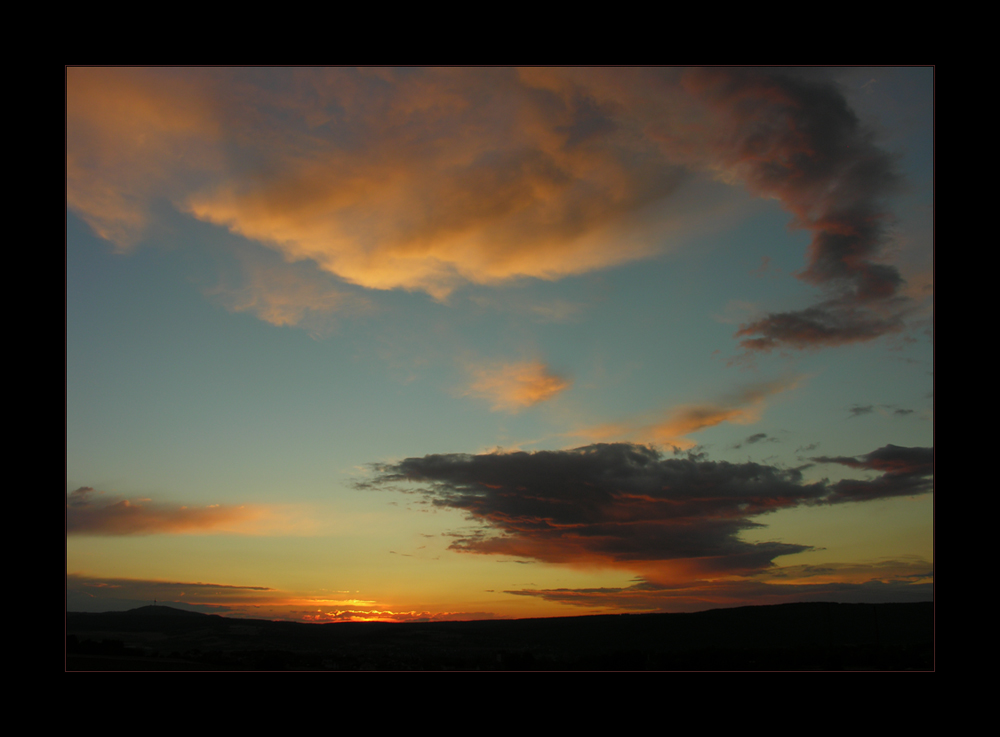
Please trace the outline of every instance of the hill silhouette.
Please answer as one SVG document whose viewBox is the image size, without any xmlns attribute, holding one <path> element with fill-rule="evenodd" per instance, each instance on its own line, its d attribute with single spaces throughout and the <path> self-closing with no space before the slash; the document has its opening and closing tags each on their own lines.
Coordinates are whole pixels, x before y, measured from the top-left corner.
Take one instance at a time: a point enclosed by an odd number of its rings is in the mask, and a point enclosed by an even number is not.
<svg viewBox="0 0 1000 737">
<path fill-rule="evenodd" d="M 149 605 L 125 611 L 124 614 L 133 615 L 162 616 L 206 616 L 201 613 L 177 608 L 164 605 Z"/>
<path fill-rule="evenodd" d="M 804 603 L 719 609 L 696 613 L 609 615 L 536 619 L 417 623 L 338 623 L 316 624 L 224 617 L 157 605 L 120 612 L 67 614 L 67 670 L 209 669 L 214 670 L 453 670 L 686 670 L 933 669 L 934 607 L 929 603 L 873 604 Z"/>
</svg>

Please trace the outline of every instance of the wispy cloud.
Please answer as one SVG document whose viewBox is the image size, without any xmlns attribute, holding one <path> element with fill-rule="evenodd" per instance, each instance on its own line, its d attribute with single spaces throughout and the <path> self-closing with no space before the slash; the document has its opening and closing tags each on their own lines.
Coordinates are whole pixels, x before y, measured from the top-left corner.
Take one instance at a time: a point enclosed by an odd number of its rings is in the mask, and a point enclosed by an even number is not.
<svg viewBox="0 0 1000 737">
<path fill-rule="evenodd" d="M 664 412 L 660 418 L 654 419 L 649 416 L 596 426 L 573 432 L 571 436 L 586 438 L 594 441 L 627 440 L 656 444 L 685 450 L 694 447 L 697 443 L 686 436 L 723 423 L 751 424 L 759 420 L 768 398 L 782 392 L 794 389 L 805 377 L 789 377 L 747 386 L 714 402 L 704 402 L 681 405 Z"/>
<path fill-rule="evenodd" d="M 527 361 L 512 363 L 493 363 L 470 367 L 471 382 L 460 392 L 464 395 L 482 398 L 491 402 L 493 410 L 514 413 L 551 399 L 572 386 L 572 380 L 553 373 L 545 363 L 538 361 Z"/>
<path fill-rule="evenodd" d="M 629 609 L 637 611 L 697 611 L 709 606 L 719 607 L 752 604 L 760 605 L 807 601 L 854 603 L 910 602 L 927 601 L 933 597 L 932 567 L 926 560 L 892 560 L 861 564 L 826 564 L 822 566 L 798 566 L 776 567 L 753 577 L 705 580 L 670 585 L 645 581 L 624 587 L 507 590 L 508 594 L 539 598 L 548 601 L 590 608 Z"/>
<path fill-rule="evenodd" d="M 588 306 L 584 303 L 577 303 L 559 299 L 543 300 L 545 301 L 518 299 L 511 299 L 510 295 L 493 294 L 479 292 L 468 295 L 469 300 L 478 306 L 493 310 L 517 315 L 538 323 L 567 323 L 578 319 Z"/>
<path fill-rule="evenodd" d="M 158 503 L 146 498 L 131 500 L 105 494 L 91 487 L 80 487 L 67 495 L 67 531 L 71 535 L 111 536 L 226 532 L 250 534 L 271 534 L 296 530 L 302 532 L 313 530 L 316 525 L 302 515 L 292 515 L 278 509 L 256 505 L 222 505 L 194 506 L 166 503 Z"/>
<path fill-rule="evenodd" d="M 297 264 L 277 263 L 248 252 L 239 252 L 240 276 L 233 278 L 227 278 L 205 292 L 215 299 L 232 312 L 251 312 L 262 320 L 276 326 L 297 326 L 306 329 L 315 337 L 324 337 L 332 331 L 337 317 L 371 312 L 374 308 L 370 300 L 343 284 L 335 284 L 331 275 L 304 268 Z"/>
</svg>

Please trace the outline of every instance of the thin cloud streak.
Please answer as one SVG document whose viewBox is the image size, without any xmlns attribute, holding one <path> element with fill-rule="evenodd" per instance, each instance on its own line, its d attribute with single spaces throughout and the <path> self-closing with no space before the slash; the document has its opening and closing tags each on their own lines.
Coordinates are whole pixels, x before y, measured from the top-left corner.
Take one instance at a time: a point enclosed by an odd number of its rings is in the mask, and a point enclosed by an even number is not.
<svg viewBox="0 0 1000 737">
<path fill-rule="evenodd" d="M 217 533 L 270 534 L 295 532 L 308 533 L 316 528 L 316 522 L 274 508 L 257 505 L 211 505 L 200 507 L 154 502 L 149 499 L 132 500 L 106 496 L 92 487 L 80 487 L 67 495 L 67 531 L 69 535 L 120 536 L 162 534 L 208 534 Z"/>
<path fill-rule="evenodd" d="M 765 605 L 808 601 L 850 603 L 918 602 L 933 599 L 932 566 L 925 561 L 884 561 L 870 564 L 776 567 L 756 577 L 692 582 L 679 585 L 665 585 L 644 581 L 625 587 L 538 589 L 509 590 L 504 593 L 581 607 L 639 611 L 699 611 L 709 607 Z"/>
<path fill-rule="evenodd" d="M 635 419 L 614 423 L 608 423 L 573 432 L 572 436 L 598 442 L 620 440 L 654 444 L 686 450 L 696 447 L 696 442 L 686 436 L 726 422 L 737 424 L 751 424 L 759 420 L 769 397 L 794 389 L 801 384 L 805 377 L 800 376 L 759 383 L 746 387 L 716 402 L 703 402 L 683 405 L 670 409 L 660 420 Z"/>
</svg>

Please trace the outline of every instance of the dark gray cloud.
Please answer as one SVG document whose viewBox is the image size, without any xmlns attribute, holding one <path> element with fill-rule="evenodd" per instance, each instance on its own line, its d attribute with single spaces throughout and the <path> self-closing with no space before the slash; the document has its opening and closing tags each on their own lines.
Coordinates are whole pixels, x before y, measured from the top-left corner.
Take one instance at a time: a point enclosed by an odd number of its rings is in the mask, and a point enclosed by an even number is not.
<svg viewBox="0 0 1000 737">
<path fill-rule="evenodd" d="M 933 490 L 933 448 L 910 448 L 888 445 L 866 455 L 854 457 L 817 457 L 810 459 L 818 463 L 834 463 L 853 468 L 879 472 L 881 476 L 873 480 L 842 480 L 830 486 L 830 493 L 820 502 L 828 504 L 921 494 Z"/>
<path fill-rule="evenodd" d="M 722 580 L 663 583 L 640 581 L 626 587 L 540 589 L 531 587 L 506 592 L 570 605 L 652 611 L 699 611 L 708 605 L 719 606 L 744 605 L 749 602 L 760 604 L 775 604 L 794 601 L 830 601 L 847 603 L 928 601 L 933 599 L 933 565 L 919 556 L 905 556 L 900 559 L 886 558 L 870 561 L 775 567 L 752 576 Z"/>
<path fill-rule="evenodd" d="M 931 453 L 929 449 L 896 449 L 894 445 L 854 459 L 813 459 L 819 462 L 852 463 L 884 472 L 885 482 L 805 483 L 800 469 L 786 469 L 750 462 L 737 464 L 709 461 L 702 455 L 666 458 L 650 447 L 626 443 L 593 445 L 573 450 L 501 453 L 432 455 L 372 466 L 375 478 L 357 485 L 362 488 L 418 483 L 432 505 L 465 511 L 480 526 L 475 532 L 459 534 L 449 548 L 465 552 L 506 555 L 558 563 L 609 565 L 643 572 L 674 562 L 688 573 L 749 573 L 767 568 L 776 557 L 810 549 L 808 545 L 779 542 L 750 543 L 740 539 L 739 533 L 761 525 L 753 519 L 769 512 L 805 504 L 834 503 L 900 495 L 905 482 L 913 495 L 930 490 L 930 483 L 916 470 L 893 464 L 910 451 Z M 855 489 L 857 483 L 867 484 L 866 490 Z"/>
<path fill-rule="evenodd" d="M 820 463 L 835 463 L 854 468 L 864 469 L 888 473 L 928 476 L 933 473 L 933 448 L 912 447 L 914 448 L 896 446 L 890 444 L 868 454 L 854 457 L 836 456 L 815 457 L 810 460 Z"/>
<path fill-rule="evenodd" d="M 826 300 L 804 310 L 771 314 L 742 326 L 736 335 L 749 351 L 769 351 L 781 347 L 801 349 L 867 341 L 902 329 L 904 302 L 897 294 L 904 281 L 896 268 L 881 261 L 888 242 L 887 227 L 891 222 L 886 200 L 902 186 L 895 157 L 877 146 L 873 134 L 862 125 L 834 83 L 777 70 L 692 70 L 688 75 L 688 88 L 718 110 L 725 110 L 729 127 L 720 128 L 726 138 L 715 142 L 716 152 L 728 166 L 738 170 L 752 192 L 777 198 L 795 215 L 795 224 L 813 233 L 807 265 L 798 277 L 827 291 Z"/>
<path fill-rule="evenodd" d="M 933 600 L 933 584 L 928 579 L 932 574 L 929 564 L 922 580 L 914 581 L 912 576 L 894 576 L 886 581 L 884 571 L 871 565 L 870 579 L 862 582 L 812 582 L 806 578 L 797 582 L 776 584 L 747 578 L 721 582 L 712 582 L 710 586 L 699 584 L 679 586 L 667 586 L 645 582 L 622 588 L 540 589 L 509 590 L 504 593 L 538 598 L 557 603 L 588 607 L 610 607 L 640 611 L 699 611 L 710 605 L 719 607 L 724 606 L 745 605 L 749 602 L 759 605 L 806 601 L 853 603 L 917 602 Z"/>
<path fill-rule="evenodd" d="M 770 437 L 765 433 L 757 433 L 750 436 L 740 443 L 731 447 L 734 449 L 738 449 L 742 448 L 744 444 L 749 445 L 753 445 L 764 441 L 771 443 L 778 442 L 778 439 L 774 437 Z"/>
<path fill-rule="evenodd" d="M 874 405 L 868 405 L 864 406 L 856 405 L 849 410 L 852 416 L 855 417 L 872 413 L 874 410 Z"/>
<path fill-rule="evenodd" d="M 901 331 L 904 326 L 901 314 L 880 315 L 852 303 L 853 299 L 841 298 L 823 302 L 803 310 L 781 313 L 772 313 L 760 320 L 741 326 L 735 337 L 745 337 L 740 344 L 749 350 L 767 352 L 779 347 L 804 348 L 834 347 L 851 343 L 869 341 L 887 334 Z"/>
</svg>

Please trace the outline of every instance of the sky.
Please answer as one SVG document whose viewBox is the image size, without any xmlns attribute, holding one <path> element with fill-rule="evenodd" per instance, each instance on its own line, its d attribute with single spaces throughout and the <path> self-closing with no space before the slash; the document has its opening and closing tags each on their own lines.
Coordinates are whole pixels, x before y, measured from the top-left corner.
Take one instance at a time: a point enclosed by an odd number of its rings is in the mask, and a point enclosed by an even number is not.
<svg viewBox="0 0 1000 737">
<path fill-rule="evenodd" d="M 157 602 L 227 616 L 310 621 L 422 621 L 684 611 L 796 601 L 931 601 L 933 584 L 933 68 L 67 68 L 66 72 L 66 558 L 68 611 L 111 611 Z"/>
</svg>

